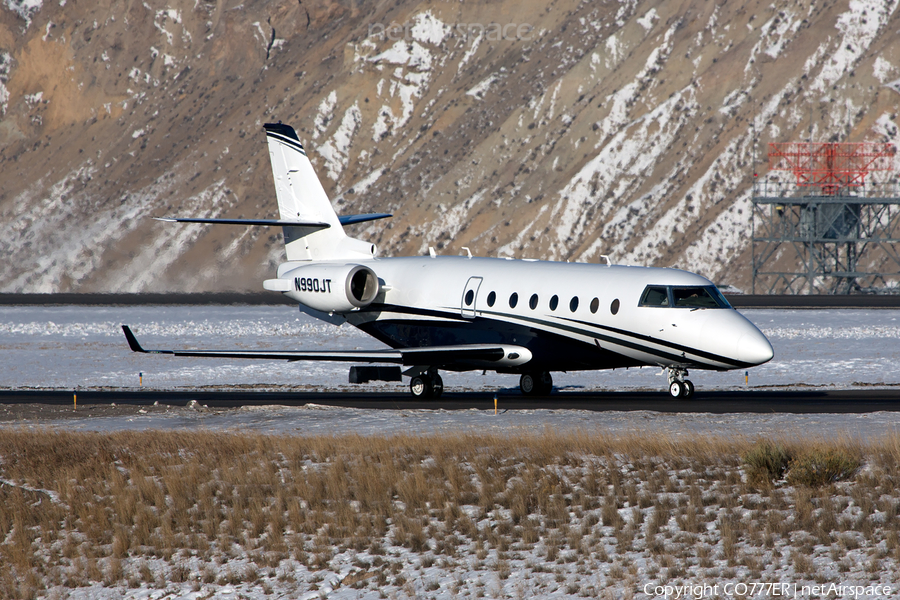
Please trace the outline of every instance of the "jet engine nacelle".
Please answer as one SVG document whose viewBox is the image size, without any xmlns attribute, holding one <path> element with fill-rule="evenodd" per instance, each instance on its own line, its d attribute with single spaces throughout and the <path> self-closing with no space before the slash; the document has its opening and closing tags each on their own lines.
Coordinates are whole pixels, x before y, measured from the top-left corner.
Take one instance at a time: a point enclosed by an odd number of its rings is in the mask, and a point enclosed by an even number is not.
<svg viewBox="0 0 900 600">
<path fill-rule="evenodd" d="M 350 264 L 340 265 L 315 264 L 300 267 L 279 274 L 279 278 L 290 280 L 290 291 L 286 294 L 304 305 L 319 311 L 329 313 L 333 312 L 340 313 L 367 306 L 375 299 L 380 290 L 380 283 L 374 271 L 366 266 Z"/>
</svg>

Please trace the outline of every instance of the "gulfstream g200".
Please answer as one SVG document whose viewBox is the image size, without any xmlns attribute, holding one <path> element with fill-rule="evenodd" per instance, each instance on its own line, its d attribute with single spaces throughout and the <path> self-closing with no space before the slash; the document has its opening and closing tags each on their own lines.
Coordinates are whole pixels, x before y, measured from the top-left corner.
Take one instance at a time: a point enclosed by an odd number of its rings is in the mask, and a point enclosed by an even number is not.
<svg viewBox="0 0 900 600">
<path fill-rule="evenodd" d="M 716 287 L 703 276 L 675 269 L 452 256 L 377 258 L 375 245 L 346 235 L 342 225 L 390 216 L 385 214 L 337 216 L 293 128 L 280 123 L 265 125 L 280 219 L 262 220 L 175 218 L 168 221 L 274 226 L 283 228 L 287 261 L 279 266 L 276 278 L 264 281 L 264 289 L 280 292 L 298 302 L 301 310 L 333 324 L 349 323 L 388 345 L 391 349 L 368 351 L 143 350 L 128 326 L 122 326 L 132 350 L 180 356 L 357 362 L 403 366 L 414 397 L 439 397 L 444 387 L 439 371 L 487 370 L 520 375 L 520 390 L 527 395 L 548 394 L 552 388 L 552 372 L 606 369 L 637 366 L 657 366 L 667 369 L 671 396 L 685 398 L 693 396 L 694 386 L 686 377 L 689 369 L 725 370 L 750 368 L 772 359 L 774 350 L 764 335 L 731 306 Z"/>
</svg>

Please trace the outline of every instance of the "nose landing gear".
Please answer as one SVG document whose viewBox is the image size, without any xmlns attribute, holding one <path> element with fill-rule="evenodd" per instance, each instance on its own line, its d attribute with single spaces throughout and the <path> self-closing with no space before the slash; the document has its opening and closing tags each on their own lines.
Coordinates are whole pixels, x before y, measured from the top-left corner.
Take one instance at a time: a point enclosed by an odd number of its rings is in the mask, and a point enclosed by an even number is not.
<svg viewBox="0 0 900 600">
<path fill-rule="evenodd" d="M 669 382 L 669 392 L 671 397 L 676 398 L 688 399 L 692 397 L 694 393 L 694 386 L 690 380 L 684 378 L 689 375 L 687 369 L 676 367 L 670 367 L 666 369 Z"/>
</svg>

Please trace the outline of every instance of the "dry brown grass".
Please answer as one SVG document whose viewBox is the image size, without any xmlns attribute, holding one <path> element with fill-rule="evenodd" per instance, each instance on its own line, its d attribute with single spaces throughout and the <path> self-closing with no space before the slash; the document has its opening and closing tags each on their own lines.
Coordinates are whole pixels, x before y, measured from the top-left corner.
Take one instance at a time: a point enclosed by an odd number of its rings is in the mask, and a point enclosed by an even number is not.
<svg viewBox="0 0 900 600">
<path fill-rule="evenodd" d="M 4 430 L 0 436 L 0 475 L 13 485 L 0 485 L 0 562 L 0 597 L 30 597 L 54 584 L 83 585 L 93 581 L 132 586 L 155 578 L 140 557 L 160 557 L 172 563 L 168 578 L 188 580 L 178 564 L 179 551 L 192 550 L 207 564 L 194 579 L 256 582 L 288 556 L 315 569 L 327 569 L 338 546 L 383 556 L 386 545 L 450 559 L 474 545 L 479 561 L 488 561 L 501 576 L 509 571 L 507 553 L 532 549 L 542 541 L 545 561 L 563 563 L 593 557 L 608 561 L 607 551 L 625 554 L 641 547 L 656 557 L 677 549 L 705 567 L 743 564 L 756 571 L 761 565 L 736 550 L 741 542 L 768 549 L 800 530 L 819 542 L 849 548 L 858 538 L 882 541 L 893 556 L 900 554 L 896 516 L 900 510 L 900 436 L 864 447 L 844 441 L 811 445 L 822 455 L 854 456 L 869 467 L 840 498 L 851 495 L 854 513 L 844 512 L 851 501 L 834 498 L 833 487 L 755 488 L 741 463 L 755 442 L 717 438 L 677 441 L 661 436 L 606 436 L 576 432 L 510 436 L 472 434 L 376 437 L 298 437 L 192 432 L 126 432 L 110 434 Z M 253 564 L 242 570 L 222 570 L 214 561 L 226 562 L 236 544 L 253 555 Z M 792 456 L 809 455 L 809 444 L 780 442 Z M 739 507 L 756 514 L 752 524 L 733 515 Z M 799 572 L 809 568 L 800 554 L 788 558 Z M 684 561 L 666 567 L 670 574 L 684 572 Z M 716 534 L 696 545 L 711 523 Z"/>
</svg>

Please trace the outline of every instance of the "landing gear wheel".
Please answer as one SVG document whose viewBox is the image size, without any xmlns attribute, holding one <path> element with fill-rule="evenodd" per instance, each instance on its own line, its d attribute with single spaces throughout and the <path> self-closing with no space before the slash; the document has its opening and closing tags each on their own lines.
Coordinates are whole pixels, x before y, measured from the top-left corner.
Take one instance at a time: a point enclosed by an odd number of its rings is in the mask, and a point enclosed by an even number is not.
<svg viewBox="0 0 900 600">
<path fill-rule="evenodd" d="M 440 397 L 443 391 L 443 381 L 439 374 L 435 373 L 431 374 L 423 373 L 424 374 L 412 377 L 410 384 L 410 390 L 413 396 L 418 399 L 435 399 Z"/>
<path fill-rule="evenodd" d="M 537 395 L 537 383 L 533 375 L 527 373 L 520 376 L 520 391 L 525 395 L 529 396 L 533 395 Z"/>
<path fill-rule="evenodd" d="M 672 398 L 681 398 L 686 399 L 692 397 L 694 392 L 694 388 L 693 383 L 686 379 L 688 372 L 687 368 L 676 366 L 666 368 L 669 384 L 669 393 Z"/>
<path fill-rule="evenodd" d="M 418 399 L 422 399 L 431 398 L 433 395 L 433 387 L 429 377 L 421 376 L 416 376 L 411 379 L 410 384 L 410 390 L 413 396 Z"/>
<path fill-rule="evenodd" d="M 553 382 L 551 374 L 547 371 L 543 371 L 539 377 L 539 386 L 541 395 L 549 395 L 552 391 Z"/>
<path fill-rule="evenodd" d="M 432 379 L 431 383 L 432 387 L 432 393 L 431 397 L 435 399 L 439 398 L 442 394 L 443 390 L 443 383 L 442 379 L 439 375 L 435 374 L 431 379 Z"/>
<path fill-rule="evenodd" d="M 523 394 L 529 396 L 537 396 L 548 395 L 551 393 L 553 384 L 551 374 L 546 371 L 538 373 L 526 373 L 520 376 L 520 389 Z"/>
<path fill-rule="evenodd" d="M 684 397 L 686 386 L 683 382 L 675 380 L 671 383 L 669 387 L 669 393 L 672 398 L 680 398 Z"/>
</svg>

